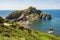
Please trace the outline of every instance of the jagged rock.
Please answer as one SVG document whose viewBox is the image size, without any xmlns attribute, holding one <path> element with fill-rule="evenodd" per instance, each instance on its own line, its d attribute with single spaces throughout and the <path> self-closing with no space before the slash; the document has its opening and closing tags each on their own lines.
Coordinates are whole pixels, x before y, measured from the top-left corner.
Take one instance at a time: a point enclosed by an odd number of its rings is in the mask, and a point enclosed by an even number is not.
<svg viewBox="0 0 60 40">
<path fill-rule="evenodd" d="M 22 15 L 22 11 L 18 12 L 16 11 L 14 12 L 13 12 L 6 17 L 6 19 L 12 20 L 10 19 L 16 19 Z"/>
<path fill-rule="evenodd" d="M 52 19 L 51 15 L 47 15 L 47 19 Z"/>
<path fill-rule="evenodd" d="M 39 18 L 42 19 L 43 13 L 42 15 L 41 13 Z"/>
<path fill-rule="evenodd" d="M 34 7 L 30 6 L 28 9 L 17 11 L 13 12 L 6 17 L 6 19 L 13 20 L 11 19 L 18 21 L 22 21 L 20 20 L 24 21 L 28 20 L 32 21 L 37 20 L 40 18 L 41 19 L 47 19 L 45 18 L 50 19 L 51 19 L 51 15 L 43 14 L 42 11 L 38 10 Z M 29 18 L 26 17 L 27 15 L 28 17 Z M 41 15 L 41 13 L 42 13 L 42 14 Z"/>
<path fill-rule="evenodd" d="M 45 14 L 43 14 L 42 19 L 46 19 L 47 15 Z"/>
<path fill-rule="evenodd" d="M 36 9 L 35 7 L 30 6 L 29 8 L 24 10 L 18 11 L 13 12 L 6 17 L 6 19 L 12 20 L 13 19 L 17 19 L 18 20 L 22 19 L 26 16 L 32 14 L 32 13 L 39 14 L 41 13 L 41 11 Z M 23 15 L 23 16 L 22 17 L 22 15 Z"/>
<path fill-rule="evenodd" d="M 34 7 L 30 6 L 29 8 L 24 10 L 20 10 L 13 12 L 6 17 L 6 19 L 10 20 L 11 21 L 15 22 L 21 26 L 25 27 L 29 27 L 26 25 L 30 23 L 30 22 L 37 21 L 43 19 L 47 19 L 45 18 L 50 19 L 51 19 L 51 15 L 45 14 L 43 14 L 43 12 L 39 10 L 38 10 Z M 25 22 L 28 21 L 27 23 Z M 23 29 L 22 28 L 22 30 L 23 30 Z"/>
</svg>

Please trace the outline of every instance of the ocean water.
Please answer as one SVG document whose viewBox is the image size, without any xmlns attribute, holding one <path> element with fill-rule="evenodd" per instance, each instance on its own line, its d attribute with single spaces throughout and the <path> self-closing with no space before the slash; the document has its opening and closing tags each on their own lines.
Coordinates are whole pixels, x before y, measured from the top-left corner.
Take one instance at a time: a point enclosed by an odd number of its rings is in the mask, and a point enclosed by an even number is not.
<svg viewBox="0 0 60 40">
<path fill-rule="evenodd" d="M 60 10 L 42 10 L 43 12 L 47 14 L 51 14 L 52 15 L 52 19 L 50 20 L 45 20 L 37 21 L 30 25 L 31 29 L 37 30 L 40 31 L 48 32 L 50 27 L 53 27 L 53 32 L 54 30 L 53 34 L 60 35 Z M 14 11 L 15 10 L 0 10 L 0 16 L 2 16 L 4 18 L 10 13 Z"/>
<path fill-rule="evenodd" d="M 41 31 L 48 32 L 51 27 L 53 27 L 53 34 L 58 35 L 60 36 L 60 10 L 42 10 L 43 12 L 47 14 L 51 14 L 52 18 L 51 20 L 45 20 L 37 21 L 30 25 L 31 28 L 35 30 Z"/>
<path fill-rule="evenodd" d="M 4 18 L 9 14 L 15 10 L 0 10 L 0 16 Z"/>
</svg>

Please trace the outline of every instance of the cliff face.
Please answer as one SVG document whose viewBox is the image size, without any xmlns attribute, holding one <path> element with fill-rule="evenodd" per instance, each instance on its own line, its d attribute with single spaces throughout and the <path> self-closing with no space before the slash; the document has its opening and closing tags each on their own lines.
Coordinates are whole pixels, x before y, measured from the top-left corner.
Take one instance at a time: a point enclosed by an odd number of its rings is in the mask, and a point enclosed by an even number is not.
<svg viewBox="0 0 60 40">
<path fill-rule="evenodd" d="M 42 19 L 46 19 L 47 16 L 47 19 L 51 19 L 51 15 L 47 14 L 43 14 L 42 11 L 38 10 L 34 7 L 33 8 L 32 6 L 24 10 L 18 10 L 14 12 L 13 12 L 6 17 L 6 19 L 18 21 L 26 21 L 27 20 L 32 21 Z"/>
</svg>

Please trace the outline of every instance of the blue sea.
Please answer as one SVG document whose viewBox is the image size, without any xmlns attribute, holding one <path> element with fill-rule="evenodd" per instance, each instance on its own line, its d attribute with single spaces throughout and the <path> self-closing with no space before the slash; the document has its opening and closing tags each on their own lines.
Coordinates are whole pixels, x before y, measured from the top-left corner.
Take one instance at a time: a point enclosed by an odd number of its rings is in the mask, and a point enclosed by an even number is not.
<svg viewBox="0 0 60 40">
<path fill-rule="evenodd" d="M 9 14 L 14 11 L 16 10 L 0 10 L 0 16 L 4 18 Z"/>
<path fill-rule="evenodd" d="M 40 31 L 48 32 L 50 27 L 54 27 L 53 28 L 54 33 L 52 34 L 59 35 L 60 37 L 60 10 L 42 10 L 43 12 L 47 14 L 51 14 L 52 18 L 51 20 L 45 20 L 37 21 L 30 25 L 31 29 L 37 30 Z M 9 14 L 15 10 L 0 10 L 0 16 L 2 16 L 4 18 Z"/>
</svg>

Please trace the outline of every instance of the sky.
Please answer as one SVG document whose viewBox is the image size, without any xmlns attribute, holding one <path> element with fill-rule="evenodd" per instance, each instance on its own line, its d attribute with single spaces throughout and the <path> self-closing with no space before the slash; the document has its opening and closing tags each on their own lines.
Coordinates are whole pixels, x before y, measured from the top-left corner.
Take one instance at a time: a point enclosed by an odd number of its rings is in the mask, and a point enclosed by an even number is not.
<svg viewBox="0 0 60 40">
<path fill-rule="evenodd" d="M 0 10 L 19 10 L 23 9 L 21 10 L 28 8 L 30 6 L 37 7 L 35 8 L 45 10 L 48 9 L 46 10 L 53 9 L 60 9 L 60 0 L 0 0 Z"/>
</svg>

